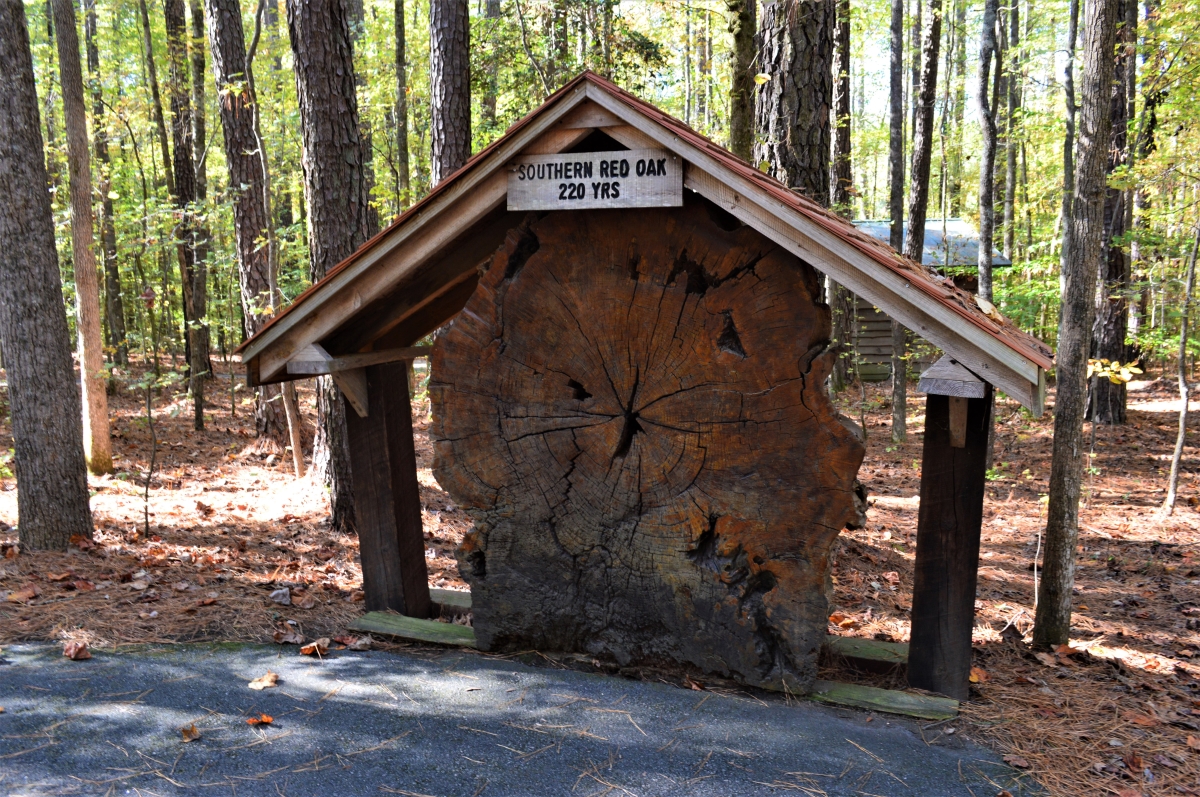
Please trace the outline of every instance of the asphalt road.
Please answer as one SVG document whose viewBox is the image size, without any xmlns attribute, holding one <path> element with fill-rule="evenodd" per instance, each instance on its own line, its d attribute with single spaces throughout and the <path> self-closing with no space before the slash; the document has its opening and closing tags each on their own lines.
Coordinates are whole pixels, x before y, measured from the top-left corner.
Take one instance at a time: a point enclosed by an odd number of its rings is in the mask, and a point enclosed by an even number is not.
<svg viewBox="0 0 1200 797">
<path fill-rule="evenodd" d="M 915 721 L 747 694 L 724 694 L 522 664 L 469 652 L 431 650 L 408 653 L 338 652 L 320 662 L 274 646 L 188 645 L 137 648 L 77 662 L 64 659 L 57 645 L 18 645 L 0 652 L 0 795 L 21 795 L 400 795 L 440 797 L 500 797 L 504 795 L 648 796 L 661 795 L 846 795 L 994 797 L 1005 788 L 1015 795 L 1030 794 L 1029 785 L 994 754 L 945 730 L 954 724 L 924 728 Z M 269 669 L 279 674 L 278 687 L 259 692 L 246 685 Z M 179 729 L 194 724 L 201 737 L 185 744 Z M 248 725 L 247 717 L 271 714 L 271 725 Z"/>
</svg>

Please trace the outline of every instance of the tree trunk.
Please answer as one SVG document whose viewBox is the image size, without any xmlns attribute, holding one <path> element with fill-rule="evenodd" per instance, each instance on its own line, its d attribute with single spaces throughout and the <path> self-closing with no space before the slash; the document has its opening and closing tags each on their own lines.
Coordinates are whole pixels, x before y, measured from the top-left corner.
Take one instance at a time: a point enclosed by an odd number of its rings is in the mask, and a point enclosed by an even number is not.
<svg viewBox="0 0 1200 797">
<path fill-rule="evenodd" d="M 500 49 L 500 28 L 499 21 L 502 15 L 500 0 L 487 0 L 485 8 L 486 31 L 488 35 L 488 49 L 486 61 L 483 96 L 481 100 L 481 121 L 484 129 L 491 130 L 496 126 L 496 108 L 501 54 Z"/>
<path fill-rule="evenodd" d="M 1096 318 L 1094 324 L 1092 348 L 1094 358 L 1125 363 L 1129 359 L 1126 341 L 1128 326 L 1128 295 L 1131 278 L 1129 255 L 1122 240 L 1127 232 L 1127 211 L 1128 191 L 1108 186 L 1106 190 L 1104 212 L 1105 234 L 1102 248 Z M 1109 149 L 1108 170 L 1109 176 L 1129 162 L 1127 73 L 1135 68 L 1136 56 L 1131 56 L 1128 49 L 1121 48 L 1115 61 L 1113 84 L 1111 90 L 1111 144 Z M 1126 419 L 1126 385 L 1099 378 L 1093 385 L 1091 415 L 1092 421 L 1107 424 L 1124 424 Z M 1137 38 L 1125 23 L 1119 32 L 1119 42 L 1131 48 Z M 1125 22 L 1127 8 L 1135 0 L 1118 0 L 1118 18 Z"/>
<path fill-rule="evenodd" d="M 890 244 L 898 253 L 903 247 L 904 151 L 904 126 L 905 112 L 904 89 L 904 0 L 891 0 L 890 43 L 889 154 L 889 188 Z M 898 321 L 892 321 L 892 438 L 894 442 L 903 443 L 906 438 L 907 361 L 907 337 L 905 328 Z"/>
<path fill-rule="evenodd" d="M 395 50 L 397 83 L 396 106 L 395 104 L 397 182 L 400 212 L 412 203 L 409 161 L 408 126 L 408 89 L 407 52 L 404 10 L 404 0 L 395 0 Z"/>
<path fill-rule="evenodd" d="M 958 217 L 962 214 L 963 202 L 963 133 L 966 104 L 966 81 L 967 75 L 966 58 L 967 0 L 957 0 L 955 7 L 955 32 L 954 75 L 952 89 L 954 93 L 954 109 L 951 131 L 953 138 L 950 163 L 951 174 L 948 183 L 951 216 Z"/>
<path fill-rule="evenodd" d="M 431 100 L 432 182 L 435 186 L 463 165 L 469 157 L 471 148 L 469 10 L 466 0 L 430 0 L 430 90 Z"/>
<path fill-rule="evenodd" d="M 833 139 L 831 197 L 834 210 L 848 219 L 853 217 L 853 175 L 851 155 L 851 99 L 850 56 L 851 32 L 849 0 L 839 0 L 836 9 L 834 80 L 835 129 Z M 831 279 L 827 281 L 827 301 L 831 308 L 833 328 L 833 342 L 837 353 L 831 376 L 831 386 L 835 394 L 841 392 L 849 382 L 850 359 L 849 348 L 854 320 L 852 293 Z"/>
<path fill-rule="evenodd" d="M 831 138 L 831 109 L 833 94 L 833 39 L 835 20 L 835 0 L 775 0 L 764 5 L 762 25 L 758 37 L 760 66 L 771 78 L 758 89 L 755 106 L 755 119 L 758 136 L 753 149 L 753 162 L 766 162 L 769 174 L 823 206 L 829 206 Z"/>
<path fill-rule="evenodd" d="M 171 167 L 172 161 L 169 149 L 168 139 L 154 54 L 151 27 L 146 0 L 138 0 L 142 32 L 143 57 L 145 61 L 148 80 L 151 92 L 153 115 L 160 147 L 166 185 L 171 196 L 175 197 L 175 185 Z"/>
<path fill-rule="evenodd" d="M 264 160 L 254 126 L 255 94 L 246 75 L 246 54 L 240 7 L 237 0 L 206 0 L 206 16 L 215 82 L 221 94 L 219 107 L 230 186 L 238 187 L 233 208 L 234 233 L 237 252 L 241 308 L 247 335 L 256 335 L 272 313 L 273 278 L 270 246 L 260 245 L 270 234 L 268 226 L 270 216 L 265 194 Z M 269 385 L 258 388 L 255 412 L 256 435 L 284 442 L 287 425 L 284 408 L 279 400 L 279 386 Z"/>
<path fill-rule="evenodd" d="M 1074 69 L 1080 0 L 1070 0 L 1067 54 L 1064 78 L 1065 110 L 1065 129 L 1063 151 L 1063 195 L 1061 211 L 1063 230 L 1060 259 L 1060 296 L 1065 289 L 1066 276 L 1073 262 L 1071 240 L 1072 227 L 1071 220 L 1074 203 L 1075 178 L 1074 173 L 1075 166 L 1074 157 L 1076 118 L 1077 109 L 1074 86 Z"/>
<path fill-rule="evenodd" d="M 817 652 L 826 631 L 829 550 L 840 529 L 858 520 L 854 479 L 865 448 L 839 421 L 822 386 L 830 367 L 830 321 L 815 271 L 746 226 L 727 232 L 713 220 L 708 203 L 692 199 L 681 209 L 616 210 L 608 214 L 554 213 L 510 231 L 464 311 L 434 345 L 431 389 L 436 479 L 477 521 L 458 550 L 460 570 L 472 588 L 475 636 L 483 649 L 557 649 L 610 657 L 622 665 L 667 658 L 751 682 L 805 693 L 815 679 Z"/>
<path fill-rule="evenodd" d="M 97 39 L 97 19 L 94 0 L 84 0 L 85 18 L 85 35 L 89 80 L 91 85 L 93 126 L 93 146 L 97 163 L 97 187 L 100 198 L 100 235 L 102 248 L 105 280 L 105 310 L 108 332 L 108 344 L 111 348 L 114 362 L 120 365 L 128 365 L 128 345 L 119 267 L 110 174 L 111 166 L 107 134 L 104 121 L 105 109 L 102 93 Z"/>
<path fill-rule="evenodd" d="M 18 527 L 20 544 L 31 549 L 67 549 L 72 536 L 93 537 L 80 417 L 82 404 L 75 383 L 55 245 L 53 223 L 28 32 L 23 2 L 0 3 L 0 197 L 0 250 L 6 254 L 0 258 L 0 337 L 3 341 L 18 493 Z"/>
<path fill-rule="evenodd" d="M 110 473 L 113 468 L 105 374 L 98 274 L 95 261 L 90 158 L 80 52 L 74 7 L 71 0 L 52 0 L 57 36 L 57 44 L 67 143 L 71 209 L 72 260 L 76 294 L 78 347 L 82 394 L 82 422 L 84 451 L 88 469 L 94 474 Z"/>
<path fill-rule="evenodd" d="M 195 401 L 194 429 L 203 429 L 203 398 L 204 384 L 213 374 L 210 352 L 211 344 L 207 316 L 208 287 L 207 280 L 211 235 L 199 218 L 194 216 L 193 246 L 194 252 L 193 301 L 194 322 L 193 365 L 191 369 L 191 390 Z M 195 202 L 202 204 L 207 200 L 206 159 L 205 152 L 207 145 L 206 105 L 206 70 L 204 50 L 205 26 L 201 0 L 189 0 L 189 12 L 191 19 L 191 39 L 189 48 L 191 65 L 191 99 L 193 142 L 193 157 L 196 192 Z"/>
<path fill-rule="evenodd" d="M 1187 358 L 1188 330 L 1192 296 L 1194 288 L 1197 255 L 1200 248 L 1200 225 L 1197 225 L 1187 268 L 1181 318 L 1180 343 L 1177 364 L 1177 377 L 1181 400 L 1177 437 L 1173 453 L 1166 497 L 1162 509 L 1163 514 L 1168 515 L 1173 513 L 1176 500 L 1182 458 L 1186 441 L 1187 424 L 1190 398 L 1190 387 L 1188 383 Z"/>
<path fill-rule="evenodd" d="M 366 114 L 359 113 L 359 138 L 363 164 L 363 171 L 366 187 L 368 226 L 373 234 L 379 227 L 379 216 L 376 206 L 371 202 L 375 184 L 374 165 L 373 161 L 374 153 L 371 126 Z M 366 29 L 364 0 L 346 0 L 353 51 L 362 50 L 363 39 Z M 366 80 L 362 69 L 354 70 L 356 93 L 366 94 Z"/>
<path fill-rule="evenodd" d="M 1083 457 L 1087 448 L 1083 434 L 1087 392 L 1087 362 L 1095 305 L 1095 291 L 1104 235 L 1105 174 L 1111 133 L 1111 103 L 1118 4 L 1117 0 L 1088 0 L 1085 12 L 1084 49 L 1087 68 L 1083 72 L 1076 192 L 1071 216 L 1073 257 L 1066 275 L 1056 357 L 1057 389 L 1043 576 L 1040 584 L 1034 632 L 1034 644 L 1042 648 L 1067 643 L 1069 638 Z"/>
<path fill-rule="evenodd" d="M 913 150 L 908 207 L 907 231 L 903 249 L 904 256 L 918 263 L 922 262 L 928 202 L 937 89 L 938 67 L 940 57 L 942 0 L 930 0 L 929 14 L 922 35 L 920 78 L 915 100 L 917 107 L 913 138 Z"/>
<path fill-rule="evenodd" d="M 989 105 L 989 97 L 992 86 L 991 69 L 993 59 L 996 55 L 996 29 L 998 9 L 998 0 L 985 0 L 983 17 L 977 94 L 982 138 L 982 149 L 980 162 L 979 213 L 980 242 L 977 255 L 978 281 L 978 296 L 989 301 L 993 298 L 992 257 L 994 242 L 995 198 L 995 163 L 997 140 L 996 111 Z M 1000 60 L 996 57 L 996 69 L 1000 70 Z"/>
<path fill-rule="evenodd" d="M 52 79 L 45 92 L 43 103 L 45 117 L 46 139 L 46 164 L 48 172 L 48 185 L 56 189 L 61 183 L 61 167 L 57 153 L 55 118 L 56 108 L 54 86 Z M 51 5 L 51 0 L 46 0 L 44 12 L 46 24 L 47 42 L 49 49 L 46 67 L 48 71 L 53 72 L 55 42 L 53 12 Z"/>
<path fill-rule="evenodd" d="M 364 243 L 371 235 L 367 179 L 360 135 L 349 23 L 343 4 L 337 0 L 287 0 L 287 17 L 293 55 L 302 132 L 302 160 L 304 169 L 311 279 L 315 282 Z M 337 388 L 329 377 L 318 378 L 317 400 L 319 421 L 312 462 L 330 490 L 332 526 L 339 530 L 352 530 L 354 513 L 344 409 Z"/>
<path fill-rule="evenodd" d="M 1017 159 L 1021 126 L 1020 122 L 1021 88 L 1022 82 L 1020 48 L 1019 6 L 1015 0 L 1010 0 L 1008 45 L 1009 63 L 1007 71 L 1007 110 L 1006 117 L 1007 135 L 1006 148 L 1005 190 L 1003 210 L 1003 254 L 1011 261 L 1014 256 L 1015 206 L 1017 179 Z"/>
<path fill-rule="evenodd" d="M 169 73 L 168 89 L 172 119 L 172 161 L 175 187 L 174 200 L 181 217 L 176 228 L 177 248 L 183 303 L 190 392 L 192 396 L 194 412 L 193 423 L 195 430 L 203 429 L 204 392 L 203 388 L 207 367 L 207 354 L 196 287 L 203 268 L 197 268 L 197 242 L 200 236 L 192 205 L 197 199 L 197 186 L 194 156 L 194 136 L 184 0 L 164 0 L 164 17 L 166 30 Z"/>
<path fill-rule="evenodd" d="M 757 0 L 726 0 L 726 14 L 729 32 L 732 36 L 731 59 L 731 78 L 729 124 L 729 150 L 745 161 L 751 160 L 754 140 L 754 73 Z"/>
</svg>

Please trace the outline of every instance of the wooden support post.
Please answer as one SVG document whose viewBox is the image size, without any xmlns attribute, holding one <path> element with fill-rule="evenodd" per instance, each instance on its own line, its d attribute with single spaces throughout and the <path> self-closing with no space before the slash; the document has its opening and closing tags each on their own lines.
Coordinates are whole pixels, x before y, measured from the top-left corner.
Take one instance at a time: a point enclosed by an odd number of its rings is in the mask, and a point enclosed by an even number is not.
<svg viewBox="0 0 1200 797">
<path fill-rule="evenodd" d="M 391 609 L 412 617 L 429 618 L 431 611 L 422 529 L 416 465 L 406 367 L 402 361 L 369 366 L 365 369 L 369 413 L 362 418 L 347 405 L 346 415 L 366 607 L 368 611 Z"/>
<path fill-rule="evenodd" d="M 927 396 L 917 543 L 908 667 L 909 685 L 959 699 L 968 698 L 979 550 L 985 482 L 992 387 L 963 369 L 972 388 L 955 397 L 933 393 Z M 922 378 L 922 389 L 938 389 Z M 960 401 L 966 407 L 951 407 Z"/>
</svg>

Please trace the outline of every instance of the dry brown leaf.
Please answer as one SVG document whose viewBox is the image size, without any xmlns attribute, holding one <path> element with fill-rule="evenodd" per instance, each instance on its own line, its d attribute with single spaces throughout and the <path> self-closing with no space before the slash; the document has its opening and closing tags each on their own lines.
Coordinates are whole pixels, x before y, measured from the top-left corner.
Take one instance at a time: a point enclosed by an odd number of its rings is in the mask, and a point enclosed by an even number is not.
<svg viewBox="0 0 1200 797">
<path fill-rule="evenodd" d="M 1067 644 L 1054 646 L 1054 653 L 1062 657 L 1066 657 L 1079 654 L 1084 652 L 1082 649 L 1074 648 Z"/>
<path fill-rule="evenodd" d="M 969 681 L 972 683 L 983 683 L 989 680 L 989 675 L 983 668 L 977 667 L 971 667 L 969 677 Z"/>
<path fill-rule="evenodd" d="M 319 657 L 324 655 L 328 652 L 331 642 L 329 638 L 322 637 L 307 645 L 300 648 L 300 653 L 307 655 L 314 655 Z"/>
<path fill-rule="evenodd" d="M 1194 750 L 1200 750 L 1200 739 L 1190 734 L 1186 738 L 1186 745 L 1190 748 Z"/>
<path fill-rule="evenodd" d="M 251 717 L 246 720 L 247 723 L 251 725 L 270 724 L 273 722 L 273 717 L 266 714 L 261 714 L 257 717 Z"/>
<path fill-rule="evenodd" d="M 184 580 L 177 583 L 173 585 L 173 589 L 180 592 L 188 590 L 191 586 L 190 582 Z"/>
<path fill-rule="evenodd" d="M 24 603 L 34 599 L 40 594 L 40 590 L 34 585 L 30 584 L 23 588 L 9 594 L 6 599 L 8 602 L 17 603 Z"/>
<path fill-rule="evenodd" d="M 278 644 L 288 644 L 303 645 L 305 641 L 304 635 L 294 631 L 290 631 L 276 630 L 273 635 L 273 639 Z"/>
<path fill-rule="evenodd" d="M 81 550 L 87 551 L 96 547 L 94 542 L 86 537 L 85 536 L 76 534 L 71 536 L 69 541 L 71 545 L 78 547 Z"/>
<path fill-rule="evenodd" d="M 1117 797 L 1144 797 L 1143 793 L 1135 789 L 1129 788 L 1122 788 L 1117 793 Z"/>
<path fill-rule="evenodd" d="M 1140 755 L 1135 751 L 1130 751 L 1122 759 L 1129 770 L 1136 773 L 1141 771 L 1144 766 L 1144 762 Z"/>
<path fill-rule="evenodd" d="M 90 651 L 86 642 L 78 641 L 66 642 L 64 646 L 62 655 L 74 661 L 86 660 L 92 657 Z"/>
<path fill-rule="evenodd" d="M 149 583 L 144 580 L 139 579 L 130 582 L 129 585 L 130 588 L 136 591 L 140 591 L 148 589 Z"/>
<path fill-rule="evenodd" d="M 4 558 L 9 559 L 14 559 L 20 554 L 20 550 L 18 545 L 12 544 L 14 545 L 7 545 L 3 546 L 3 550 Z"/>
<path fill-rule="evenodd" d="M 1018 755 L 1012 754 L 1003 756 L 1003 761 L 1011 766 L 1024 769 L 1030 768 L 1030 763 L 1024 758 Z"/>
<path fill-rule="evenodd" d="M 188 743 L 199 739 L 201 735 L 194 723 L 180 729 L 183 742 Z"/>
<path fill-rule="evenodd" d="M 1127 711 L 1122 714 L 1123 719 L 1134 724 L 1144 727 L 1154 727 L 1162 723 L 1157 718 L 1145 713 Z"/>
<path fill-rule="evenodd" d="M 301 609 L 312 609 L 318 604 L 314 596 L 307 594 L 295 605 Z"/>
<path fill-rule="evenodd" d="M 91 591 L 95 590 L 95 584 L 85 579 L 79 579 L 72 582 L 71 586 L 78 591 Z"/>
<path fill-rule="evenodd" d="M 60 582 L 65 581 L 71 578 L 73 574 L 69 572 L 57 573 L 48 573 L 45 577 L 48 581 L 55 582 Z"/>
<path fill-rule="evenodd" d="M 200 600 L 197 605 L 200 606 L 209 606 L 213 605 L 217 602 L 216 598 L 207 597 Z"/>
<path fill-rule="evenodd" d="M 0 714 L 3 714 L 4 712 L 4 707 L 2 706 L 0 706 Z"/>
<path fill-rule="evenodd" d="M 276 687 L 278 680 L 277 674 L 268 670 L 265 674 L 249 682 L 249 688 L 260 691 L 264 689 Z"/>
<path fill-rule="evenodd" d="M 1034 654 L 1036 659 L 1045 666 L 1054 667 L 1058 665 L 1058 659 L 1052 653 L 1038 652 Z"/>
</svg>

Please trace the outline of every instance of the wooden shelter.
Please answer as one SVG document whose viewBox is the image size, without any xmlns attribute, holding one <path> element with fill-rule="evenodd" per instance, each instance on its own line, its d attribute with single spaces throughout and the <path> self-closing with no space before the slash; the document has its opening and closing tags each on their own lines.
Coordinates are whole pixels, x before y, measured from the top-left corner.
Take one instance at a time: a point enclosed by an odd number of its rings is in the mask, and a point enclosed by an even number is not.
<svg viewBox="0 0 1200 797">
<path fill-rule="evenodd" d="M 689 663 L 757 685 L 801 691 L 810 689 L 826 626 L 829 550 L 840 529 L 862 520 L 863 498 L 855 477 L 864 452 L 855 426 L 837 415 L 822 385 L 831 365 L 829 309 L 820 298 L 818 272 L 826 273 L 948 353 L 929 389 L 910 679 L 914 684 L 959 697 L 966 689 L 991 390 L 994 384 L 1040 415 L 1051 351 L 953 285 L 736 158 L 665 113 L 587 72 L 560 90 L 295 301 L 240 349 L 252 384 L 330 373 L 345 396 L 367 606 L 419 617 L 430 616 L 404 360 L 423 336 L 444 327 L 433 347 L 431 386 L 436 478 L 476 523 L 458 553 L 461 572 L 471 586 L 475 635 L 483 648 L 546 647 L 608 655 L 621 663 L 662 660 Z"/>
</svg>

